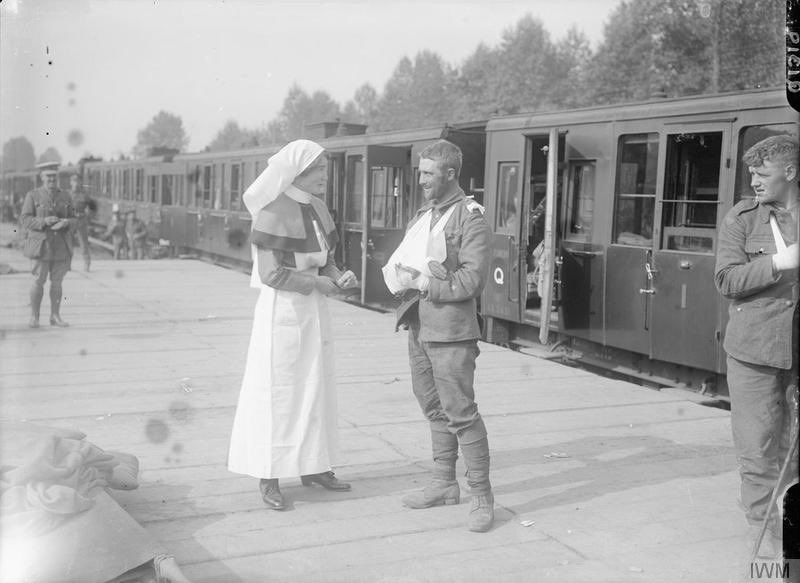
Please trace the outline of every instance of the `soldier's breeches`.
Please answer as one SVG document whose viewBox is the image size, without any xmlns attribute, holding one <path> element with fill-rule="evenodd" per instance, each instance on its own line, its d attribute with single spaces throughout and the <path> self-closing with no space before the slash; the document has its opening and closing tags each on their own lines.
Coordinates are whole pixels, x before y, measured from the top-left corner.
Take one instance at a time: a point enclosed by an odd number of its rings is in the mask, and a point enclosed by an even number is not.
<svg viewBox="0 0 800 583">
<path fill-rule="evenodd" d="M 418 340 L 417 331 L 413 325 L 409 330 L 409 356 L 413 391 L 426 418 L 432 422 L 444 422 L 451 433 L 458 435 L 466 430 L 482 431 L 485 438 L 485 429 L 474 400 L 474 382 L 475 361 L 479 353 L 476 340 L 456 342 L 422 342 Z"/>
<path fill-rule="evenodd" d="M 797 475 L 797 464 L 795 459 L 782 485 L 777 484 L 780 469 L 787 456 L 791 438 L 790 432 L 791 414 L 785 398 L 785 390 L 792 382 L 796 382 L 796 372 L 742 362 L 729 356 L 727 360 L 727 374 L 731 405 L 731 425 L 741 479 L 741 502 L 749 524 L 761 525 L 774 488 L 782 488 Z"/>
<path fill-rule="evenodd" d="M 48 278 L 50 278 L 50 296 L 51 302 L 60 301 L 62 296 L 62 282 L 69 269 L 69 260 L 65 260 L 43 261 L 37 260 L 34 264 L 32 271 L 34 278 L 33 284 L 31 290 L 31 297 L 32 307 L 40 305 L 44 285 Z M 35 297 L 38 297 L 38 301 L 34 304 Z"/>
<path fill-rule="evenodd" d="M 467 482 L 473 493 L 479 495 L 488 493 L 491 489 L 489 478 L 490 461 L 487 432 L 474 399 L 474 381 L 475 361 L 479 353 L 476 340 L 457 342 L 419 342 L 415 326 L 409 328 L 409 353 L 413 390 L 423 412 L 430 424 L 434 464 L 434 477 L 448 479 L 454 469 L 457 456 L 457 446 L 460 445 L 467 471 Z"/>
</svg>

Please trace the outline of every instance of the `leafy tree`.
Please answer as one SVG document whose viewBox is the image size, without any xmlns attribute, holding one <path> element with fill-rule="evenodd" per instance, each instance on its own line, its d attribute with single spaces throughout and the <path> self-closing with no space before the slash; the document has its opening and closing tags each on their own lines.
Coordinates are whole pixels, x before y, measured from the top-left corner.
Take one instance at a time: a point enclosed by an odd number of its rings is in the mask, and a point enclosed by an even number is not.
<svg viewBox="0 0 800 583">
<path fill-rule="evenodd" d="M 454 82 L 454 121 L 470 121 L 484 119 L 498 112 L 496 96 L 499 83 L 499 65 L 501 58 L 500 52 L 480 43 L 474 53 L 467 58 L 463 64 L 457 78 Z"/>
<path fill-rule="evenodd" d="M 169 148 L 184 151 L 190 141 L 186 134 L 180 117 L 162 110 L 155 116 L 147 126 L 137 133 L 137 142 L 133 150 L 135 157 L 145 157 L 152 148 Z"/>
<path fill-rule="evenodd" d="M 656 91 L 663 91 L 670 96 L 675 96 L 733 90 L 780 84 L 783 71 L 782 55 L 784 18 L 781 4 L 770 0 L 700 0 L 694 3 L 683 0 L 625 0 L 619 4 L 606 25 L 603 42 L 593 60 L 589 84 L 600 103 L 649 98 Z"/>
<path fill-rule="evenodd" d="M 406 120 L 411 119 L 413 78 L 413 65 L 410 59 L 404 56 L 397 64 L 393 73 L 386 84 L 378 105 L 378 110 L 375 121 L 375 129 L 384 130 L 393 129 L 401 127 L 409 127 Z"/>
<path fill-rule="evenodd" d="M 451 101 L 448 97 L 450 88 L 455 80 L 454 72 L 444 63 L 439 55 L 425 49 L 416 55 L 413 63 L 409 58 L 405 57 L 398 63 L 392 76 L 387 82 L 380 100 L 375 118 L 376 129 L 386 130 L 426 125 L 444 122 L 452 118 Z"/>
<path fill-rule="evenodd" d="M 558 76 L 550 92 L 550 100 L 554 105 L 570 108 L 591 105 L 592 95 L 588 90 L 587 78 L 589 73 L 588 66 L 593 56 L 588 39 L 585 34 L 575 27 L 571 27 L 564 38 L 558 41 L 555 46 L 555 63 Z"/>
<path fill-rule="evenodd" d="M 713 62 L 718 62 L 718 79 L 710 79 L 710 90 L 730 91 L 758 87 L 777 86 L 783 84 L 785 76 L 785 4 L 770 0 L 707 0 L 703 3 L 709 7 L 704 10 L 700 5 L 701 16 L 706 10 L 710 12 L 708 18 L 702 18 L 706 29 L 711 29 L 712 42 L 707 43 L 712 74 L 714 70 Z"/>
<path fill-rule="evenodd" d="M 206 148 L 210 151 L 222 151 L 238 149 L 252 146 L 257 144 L 256 133 L 247 130 L 240 127 L 237 122 L 233 120 L 229 120 Z"/>
<path fill-rule="evenodd" d="M 62 158 L 56 148 L 52 147 L 48 147 L 37 159 L 37 163 L 55 162 L 60 164 L 62 162 Z"/>
<path fill-rule="evenodd" d="M 377 92 L 368 82 L 357 89 L 352 100 L 348 101 L 342 111 L 342 118 L 346 121 L 354 123 L 359 123 L 371 125 L 374 118 L 377 112 L 378 102 L 378 96 Z"/>
<path fill-rule="evenodd" d="M 498 91 L 496 98 L 500 113 L 512 113 L 522 110 L 535 110 L 549 102 L 551 87 L 559 75 L 556 63 L 556 50 L 547 31 L 540 20 L 529 14 L 520 19 L 516 26 L 503 32 L 500 49 Z"/>
<path fill-rule="evenodd" d="M 306 125 L 321 121 L 331 121 L 341 116 L 339 106 L 330 96 L 327 92 L 319 90 L 309 96 L 299 85 L 294 84 L 290 89 L 285 99 L 281 110 L 275 124 L 267 127 L 277 132 L 280 128 L 281 137 L 286 140 L 291 140 L 299 138 L 304 135 Z"/>
<path fill-rule="evenodd" d="M 2 163 L 2 171 L 17 171 L 26 170 L 34 167 L 36 160 L 33 146 L 26 137 L 19 136 L 8 140 L 3 146 Z"/>
</svg>

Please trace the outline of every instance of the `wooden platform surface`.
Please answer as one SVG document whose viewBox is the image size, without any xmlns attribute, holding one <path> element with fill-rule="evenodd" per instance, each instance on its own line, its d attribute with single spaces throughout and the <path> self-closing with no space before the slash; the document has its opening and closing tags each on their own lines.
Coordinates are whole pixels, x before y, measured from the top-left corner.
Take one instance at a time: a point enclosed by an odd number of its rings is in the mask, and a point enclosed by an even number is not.
<svg viewBox="0 0 800 583">
<path fill-rule="evenodd" d="M 663 393 L 482 343 L 476 382 L 477 400 L 490 434 L 497 523 L 488 534 L 469 533 L 465 526 L 469 500 L 459 460 L 462 504 L 419 511 L 402 507 L 400 497 L 425 484 L 431 464 L 428 431 L 411 393 L 404 333 L 394 333 L 392 316 L 333 301 L 343 458 L 336 475 L 354 484 L 349 494 L 302 487 L 297 479 L 281 482 L 291 507 L 282 513 L 264 509 L 255 480 L 226 471 L 227 444 L 242 375 L 256 294 L 244 274 L 195 261 L 95 261 L 91 272 L 74 271 L 67 274 L 62 314 L 70 328 L 27 329 L 28 262 L 12 249 L 3 248 L 0 259 L 19 271 L 0 276 L 0 418 L 82 429 L 100 448 L 132 452 L 141 460 L 140 489 L 110 494 L 176 558 L 194 582 L 420 582 L 425 581 L 692 582 L 739 581 L 745 568 L 744 518 L 737 506 L 738 482 L 727 411 L 701 405 L 679 392 Z M 46 294 L 42 320 L 46 325 L 48 310 Z"/>
</svg>

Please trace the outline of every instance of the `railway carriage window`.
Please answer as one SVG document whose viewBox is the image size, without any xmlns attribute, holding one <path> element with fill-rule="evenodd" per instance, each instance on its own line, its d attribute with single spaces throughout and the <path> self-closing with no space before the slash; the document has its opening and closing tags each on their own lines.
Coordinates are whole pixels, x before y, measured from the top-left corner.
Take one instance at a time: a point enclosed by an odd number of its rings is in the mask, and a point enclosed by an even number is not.
<svg viewBox="0 0 800 583">
<path fill-rule="evenodd" d="M 158 184 L 158 176 L 149 176 L 148 179 L 149 202 L 154 203 L 158 203 L 158 192 L 157 188 Z"/>
<path fill-rule="evenodd" d="M 719 184 L 722 138 L 722 132 L 670 134 L 667 138 L 667 148 L 662 218 L 662 238 L 661 245 L 663 249 L 691 252 L 713 253 L 719 192 Z"/>
<path fill-rule="evenodd" d="M 401 168 L 395 167 L 371 167 L 372 209 L 371 226 L 379 228 L 400 228 L 400 217 L 399 209 L 400 205 L 401 179 Z"/>
<path fill-rule="evenodd" d="M 518 220 L 520 208 L 518 163 L 499 162 L 497 196 L 495 218 L 495 230 L 514 234 L 517 230 Z"/>
<path fill-rule="evenodd" d="M 129 200 L 131 195 L 130 186 L 130 169 L 125 169 L 122 173 L 122 200 Z"/>
<path fill-rule="evenodd" d="M 595 183 L 595 162 L 580 161 L 582 162 L 571 162 L 569 168 L 569 194 L 567 200 L 567 207 L 565 215 L 567 219 L 566 240 L 590 242 L 592 230 Z"/>
<path fill-rule="evenodd" d="M 187 201 L 188 197 L 184 190 L 185 181 L 183 175 L 177 175 L 173 177 L 174 191 L 174 204 L 179 206 L 183 206 Z"/>
<path fill-rule="evenodd" d="M 144 201 L 144 169 L 137 169 L 134 171 L 135 183 L 135 200 L 140 201 Z"/>
<path fill-rule="evenodd" d="M 241 198 L 243 170 L 243 164 L 231 164 L 230 181 L 230 210 L 241 210 Z"/>
<path fill-rule="evenodd" d="M 344 198 L 342 186 L 340 180 L 342 173 L 343 156 L 339 155 L 330 155 L 328 159 L 328 182 L 327 203 L 330 209 L 335 222 L 338 222 L 342 212 L 344 204 Z"/>
<path fill-rule="evenodd" d="M 362 219 L 362 215 L 364 188 L 364 165 L 362 156 L 348 156 L 347 167 L 346 217 L 345 218 L 346 222 L 355 223 L 361 223 Z"/>
<path fill-rule="evenodd" d="M 161 175 L 161 192 L 162 190 L 161 198 L 162 196 L 161 204 L 169 206 L 173 204 L 172 199 L 172 188 L 173 176 L 167 175 Z"/>
<path fill-rule="evenodd" d="M 658 133 L 634 134 L 620 136 L 618 146 L 614 217 L 613 242 L 617 244 L 648 247 L 652 245 L 653 221 L 654 214 L 658 152 Z"/>
<path fill-rule="evenodd" d="M 747 166 L 741 160 L 742 156 L 751 146 L 768 137 L 776 135 L 788 135 L 798 138 L 798 129 L 796 124 L 786 123 L 743 127 L 739 134 L 736 165 L 736 181 L 734 193 L 734 204 L 739 202 L 742 198 L 755 196 L 750 186 L 751 176 Z"/>
<path fill-rule="evenodd" d="M 201 188 L 200 190 L 201 198 L 199 206 L 206 208 L 210 208 L 212 203 L 212 193 L 213 185 L 212 168 L 209 164 L 203 167 L 201 177 Z"/>
</svg>

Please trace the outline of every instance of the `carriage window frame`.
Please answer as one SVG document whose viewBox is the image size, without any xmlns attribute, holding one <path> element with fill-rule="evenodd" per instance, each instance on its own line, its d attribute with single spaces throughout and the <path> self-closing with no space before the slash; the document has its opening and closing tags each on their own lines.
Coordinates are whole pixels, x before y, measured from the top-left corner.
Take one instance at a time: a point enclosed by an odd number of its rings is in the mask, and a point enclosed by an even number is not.
<svg viewBox="0 0 800 583">
<path fill-rule="evenodd" d="M 134 186 L 135 200 L 137 201 L 144 202 L 144 168 L 138 168 L 134 170 L 133 179 L 134 177 Z"/>
<path fill-rule="evenodd" d="M 131 170 L 127 168 L 122 170 L 121 181 L 121 196 L 122 200 L 130 200 L 131 196 L 131 178 L 130 176 Z"/>
<path fill-rule="evenodd" d="M 737 140 L 737 148 L 735 182 L 733 203 L 734 205 L 746 198 L 754 198 L 754 194 L 750 185 L 751 177 L 748 166 L 742 161 L 742 157 L 751 146 L 765 138 L 775 135 L 788 135 L 798 139 L 800 135 L 796 122 L 786 122 L 784 123 L 769 123 L 744 126 L 740 128 Z M 757 131 L 761 135 L 752 135 Z"/>
<path fill-rule="evenodd" d="M 211 208 L 213 192 L 213 165 L 207 164 L 200 166 L 199 187 L 198 192 L 199 204 L 196 206 L 203 208 Z"/>
<path fill-rule="evenodd" d="M 148 191 L 148 202 L 152 203 L 159 204 L 158 179 L 158 175 L 147 175 Z"/>
<path fill-rule="evenodd" d="M 713 255 L 716 249 L 716 229 L 720 199 L 720 187 L 724 133 L 718 130 L 708 131 L 669 133 L 666 137 L 666 149 L 659 248 L 664 251 Z M 703 158 L 703 150 L 708 151 L 711 155 Z M 694 149 L 698 154 L 692 155 Z"/>
<path fill-rule="evenodd" d="M 346 163 L 346 194 L 345 192 L 346 204 L 344 222 L 353 225 L 361 225 L 364 219 L 363 215 L 364 189 L 364 172 L 365 162 L 363 154 L 347 156 Z"/>
<path fill-rule="evenodd" d="M 230 171 L 229 190 L 229 209 L 235 211 L 242 210 L 242 202 L 241 198 L 243 187 L 244 163 L 242 162 L 231 163 Z"/>
<path fill-rule="evenodd" d="M 403 178 L 402 167 L 396 166 L 370 166 L 371 201 L 370 205 L 371 211 L 370 224 L 371 228 L 395 229 L 402 228 L 402 200 L 400 195 L 403 190 Z"/>
<path fill-rule="evenodd" d="M 611 244 L 631 247 L 652 248 L 655 225 L 656 195 L 658 176 L 658 160 L 660 148 L 659 139 L 659 132 L 633 132 L 619 135 L 617 142 L 617 159 L 615 171 L 615 180 L 612 235 Z M 640 146 L 644 144 L 644 158 L 627 146 Z M 632 229 L 620 230 L 624 227 L 632 227 Z M 623 223 L 623 215 L 627 216 Z"/>
<path fill-rule="evenodd" d="M 173 185 L 174 179 L 173 175 L 163 174 L 161 177 L 161 202 L 162 206 L 173 206 Z"/>
<path fill-rule="evenodd" d="M 519 223 L 521 207 L 520 161 L 500 161 L 498 165 L 494 220 L 496 232 L 515 236 L 519 230 Z M 517 196 L 510 198 L 509 194 Z M 516 206 L 512 203 L 516 199 Z M 512 187 L 514 192 L 509 192 Z"/>
<path fill-rule="evenodd" d="M 570 160 L 568 166 L 568 195 L 566 201 L 564 239 L 573 242 L 591 242 L 594 220 L 594 208 L 596 189 L 596 160 L 587 160 Z"/>
</svg>

